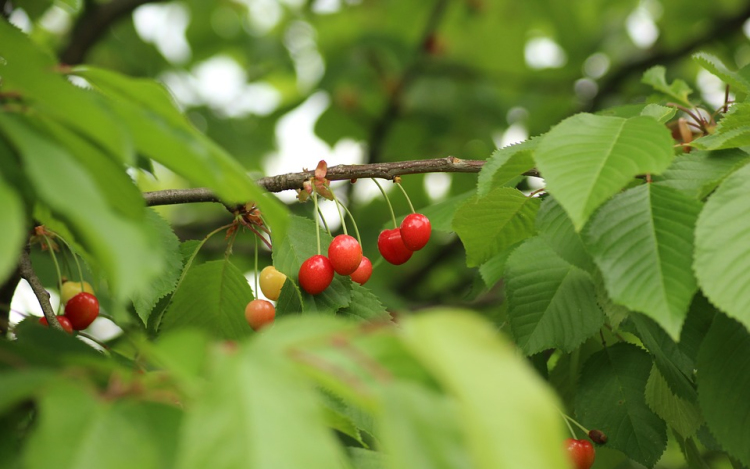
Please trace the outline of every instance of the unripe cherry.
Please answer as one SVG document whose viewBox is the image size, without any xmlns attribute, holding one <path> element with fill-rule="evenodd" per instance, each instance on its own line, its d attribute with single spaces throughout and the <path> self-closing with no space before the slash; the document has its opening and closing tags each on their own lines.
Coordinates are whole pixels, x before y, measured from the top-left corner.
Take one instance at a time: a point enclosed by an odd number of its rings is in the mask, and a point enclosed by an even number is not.
<svg viewBox="0 0 750 469">
<path fill-rule="evenodd" d="M 249 302 L 245 309 L 245 317 L 248 323 L 253 330 L 257 331 L 263 327 L 273 322 L 275 318 L 275 308 L 273 304 L 266 300 L 256 299 Z"/>
</svg>

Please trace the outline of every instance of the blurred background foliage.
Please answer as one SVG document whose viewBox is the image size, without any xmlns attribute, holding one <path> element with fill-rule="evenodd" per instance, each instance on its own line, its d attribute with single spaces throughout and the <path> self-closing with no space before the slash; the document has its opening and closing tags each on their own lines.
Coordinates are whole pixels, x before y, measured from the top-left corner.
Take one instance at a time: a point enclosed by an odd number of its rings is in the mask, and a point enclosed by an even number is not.
<svg viewBox="0 0 750 469">
<path fill-rule="evenodd" d="M 668 81 L 680 77 L 696 90 L 710 109 L 724 101 L 724 85 L 689 60 L 693 52 L 710 51 L 735 69 L 750 63 L 750 2 L 739 0 L 525 0 L 193 0 L 162 2 L 143 0 L 0 0 L 4 14 L 67 64 L 86 63 L 164 82 L 193 124 L 232 153 L 254 176 L 271 175 L 314 167 L 321 158 L 330 164 L 382 162 L 452 156 L 469 159 L 486 159 L 495 149 L 545 132 L 554 124 L 572 113 L 649 100 L 649 88 L 639 83 L 643 71 L 656 64 L 668 66 Z M 466 268 L 464 251 L 446 223 L 437 223 L 435 241 L 398 268 L 378 261 L 369 286 L 393 311 L 413 310 L 437 304 L 465 304 L 502 318 L 502 307 L 496 292 L 485 292 L 476 270 Z M 391 220 L 385 203 L 370 180 L 336 185 L 354 214 L 363 237 L 365 254 L 377 260 L 376 237 Z M 437 219 L 441 206 L 475 188 L 476 175 L 433 175 L 404 176 L 403 182 L 418 210 L 430 206 Z M 205 204 L 162 208 L 181 239 L 197 239 L 229 220 L 222 206 Z M 158 166 L 153 174 L 138 174 L 142 190 L 186 187 L 184 182 Z M 252 237 L 239 237 L 232 260 L 244 271 L 252 271 Z M 295 213 L 311 216 L 312 204 L 296 204 L 293 193 L 279 194 Z M 222 256 L 224 240 L 214 239 L 201 254 L 208 259 Z M 398 215 L 406 215 L 409 206 L 398 191 L 390 191 Z M 332 226 L 339 226 L 331 203 L 324 212 Z M 264 251 L 263 264 L 270 264 L 270 253 Z"/>
</svg>

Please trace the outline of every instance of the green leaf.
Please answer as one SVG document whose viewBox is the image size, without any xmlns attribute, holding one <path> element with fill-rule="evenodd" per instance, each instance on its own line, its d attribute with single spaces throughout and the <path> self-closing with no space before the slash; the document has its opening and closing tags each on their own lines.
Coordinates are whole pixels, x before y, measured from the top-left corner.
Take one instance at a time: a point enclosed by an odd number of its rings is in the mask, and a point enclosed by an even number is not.
<svg viewBox="0 0 750 469">
<path fill-rule="evenodd" d="M 666 69 L 662 66 L 654 66 L 645 72 L 642 78 L 642 83 L 652 86 L 655 90 L 664 94 L 675 100 L 680 104 L 690 107 L 693 107 L 689 100 L 689 96 L 693 91 L 683 80 L 677 79 L 672 82 L 672 84 L 668 84 L 665 77 Z"/>
<path fill-rule="evenodd" d="M 128 174 L 124 165 L 120 162 L 107 157 L 96 143 L 83 137 L 73 129 L 64 126 L 51 119 L 42 116 L 35 121 L 39 124 L 41 130 L 62 147 L 84 167 L 91 173 L 97 176 L 94 179 L 101 194 L 109 205 L 121 215 L 139 222 L 143 220 L 143 211 L 145 204 L 142 194 Z"/>
<path fill-rule="evenodd" d="M 750 93 L 750 82 L 737 72 L 729 70 L 721 61 L 718 57 L 704 52 L 700 52 L 692 56 L 693 60 L 705 69 L 720 79 L 734 90 L 736 90 L 746 94 Z"/>
<path fill-rule="evenodd" d="M 109 71 L 88 67 L 80 67 L 74 73 L 86 79 L 112 99 L 112 107 L 132 134 L 137 150 L 182 176 L 195 185 L 208 187 L 227 203 L 256 202 L 261 209 L 266 220 L 281 239 L 285 236 L 288 211 L 278 200 L 263 190 L 247 176 L 245 169 L 231 156 L 188 123 L 187 119 L 180 114 L 166 89 L 152 80 L 135 79 Z"/>
<path fill-rule="evenodd" d="M 300 290 L 294 282 L 287 278 L 282 287 L 279 297 L 276 302 L 276 316 L 280 317 L 291 314 L 300 314 L 304 309 Z"/>
<path fill-rule="evenodd" d="M 675 342 L 651 319 L 645 316 L 633 313 L 630 318 L 636 329 L 637 333 L 643 344 L 653 356 L 655 364 L 672 392 L 679 397 L 692 403 L 697 401 L 697 395 L 691 378 L 693 374 L 694 362 L 691 358 L 684 354 Z"/>
<path fill-rule="evenodd" d="M 586 271 L 592 271 L 594 267 L 593 261 L 582 241 L 581 236 L 575 229 L 572 222 L 555 198 L 550 196 L 543 201 L 536 219 L 536 228 L 540 235 L 557 254 L 566 261 Z"/>
<path fill-rule="evenodd" d="M 212 336 L 223 339 L 241 339 L 252 332 L 244 317 L 245 306 L 253 299 L 252 291 L 245 277 L 227 258 L 222 260 L 210 261 L 190 268 L 172 298 L 171 304 L 165 312 L 161 324 L 161 330 L 165 331 L 185 327 L 195 327 L 209 332 Z"/>
<path fill-rule="evenodd" d="M 629 190 L 614 197 L 595 214 L 584 233 L 584 239 L 588 249 L 602 272 L 609 295 L 617 303 L 652 317 L 676 340 L 693 296 L 697 289 L 697 284 L 691 269 L 693 246 L 693 232 L 696 219 L 700 210 L 700 203 L 671 188 L 646 184 Z"/>
<path fill-rule="evenodd" d="M 494 151 L 483 167 L 478 176 L 477 187 L 477 192 L 479 197 L 483 197 L 490 193 L 495 188 L 500 187 L 527 171 L 534 168 L 534 164 L 533 153 L 541 139 L 532 139 L 518 144 L 505 147 Z"/>
<path fill-rule="evenodd" d="M 713 191 L 723 179 L 736 170 L 750 162 L 750 154 L 738 149 L 728 149 L 730 150 L 704 151 L 696 151 L 678 156 L 662 175 L 653 177 L 653 183 L 677 189 L 691 197 L 698 199 L 703 199 Z"/>
<path fill-rule="evenodd" d="M 694 140 L 691 145 L 697 149 L 708 150 L 716 150 L 737 148 L 750 145 L 750 103 L 738 103 L 733 105 L 730 109 L 719 122 L 713 133 Z"/>
<path fill-rule="evenodd" d="M 645 401 L 645 390 L 652 364 L 648 353 L 637 347 L 626 343 L 618 343 L 592 355 L 583 367 L 575 403 L 576 414 L 582 424 L 588 428 L 599 429 L 609 436 L 608 446 L 620 450 L 632 459 L 648 467 L 653 467 L 666 448 L 667 439 L 665 423 L 649 409 Z"/>
<path fill-rule="evenodd" d="M 730 455 L 742 462 L 745 466 L 750 466 L 750 426 L 746 425 L 750 417 L 750 402 L 747 398 L 747 393 L 750 388 L 750 332 L 736 321 L 718 313 L 701 347 L 697 363 L 698 372 L 697 376 L 700 406 L 707 423 L 708 427 L 719 443 Z"/>
<path fill-rule="evenodd" d="M 625 307 L 617 304 L 613 302 L 606 290 L 604 279 L 600 270 L 596 268 L 593 278 L 596 291 L 596 295 L 597 303 L 604 313 L 607 318 L 609 325 L 614 329 L 618 329 L 623 321 L 629 317 L 630 311 Z"/>
<path fill-rule="evenodd" d="M 433 231 L 453 232 L 452 222 L 455 215 L 459 208 L 471 197 L 475 195 L 475 191 L 472 190 L 459 195 L 454 196 L 436 204 L 430 205 L 420 210 L 420 213 L 424 214 L 430 221 L 431 225 Z"/>
<path fill-rule="evenodd" d="M 512 253 L 506 265 L 506 292 L 508 304 L 508 316 L 512 333 L 521 349 L 529 355 L 551 348 L 559 348 L 564 351 L 571 351 L 577 347 L 587 338 L 597 332 L 604 323 L 604 316 L 596 303 L 595 290 L 591 277 L 584 271 L 560 258 L 541 237 L 529 239 Z"/>
<path fill-rule="evenodd" d="M 23 98 L 33 102 L 34 108 L 74 129 L 107 151 L 109 155 L 123 163 L 133 163 L 134 155 L 132 145 L 126 133 L 114 114 L 100 96 L 75 86 L 57 71 L 57 62 L 53 56 L 40 50 L 26 35 L 8 22 L 0 22 L 0 54 L 5 60 L 2 70 L 4 92 L 18 91 Z"/>
<path fill-rule="evenodd" d="M 679 346 L 683 354 L 695 363 L 697 359 L 699 349 L 712 323 L 717 312 L 716 308 L 700 293 L 695 296 L 683 326 L 679 343 Z"/>
<path fill-rule="evenodd" d="M 535 154 L 536 165 L 545 179 L 548 190 L 566 210 L 577 231 L 581 229 L 596 208 L 627 185 L 636 175 L 646 173 L 660 173 L 667 168 L 673 157 L 672 140 L 669 131 L 655 120 L 647 117 L 636 117 L 628 119 L 587 114 L 578 114 L 563 121 L 546 134 Z"/>
<path fill-rule="evenodd" d="M 649 407 L 672 428 L 684 438 L 693 437 L 704 421 L 696 402 L 686 400 L 675 395 L 670 389 L 669 385 L 655 365 L 652 369 L 646 385 L 645 396 L 646 402 Z"/>
<path fill-rule="evenodd" d="M 750 244 L 746 242 L 750 237 L 750 194 L 750 166 L 745 166 L 728 177 L 708 200 L 697 221 L 695 233 L 695 252 L 694 269 L 699 283 L 704 293 L 711 302 L 732 317 L 736 318 L 746 326 L 750 325 L 750 272 L 745 261 L 750 257 Z"/>
<path fill-rule="evenodd" d="M 540 202 L 538 198 L 529 198 L 516 189 L 501 187 L 493 189 L 486 197 L 469 199 L 459 210 L 453 220 L 453 227 L 464 245 L 467 255 L 467 265 L 475 268 L 497 254 L 534 234 L 534 219 L 539 208 Z"/>
<path fill-rule="evenodd" d="M 394 469 L 407 468 L 421 468 L 450 469 L 471 468 L 472 464 L 467 451 L 460 425 L 461 415 L 455 401 L 430 389 L 406 382 L 402 383 L 397 382 L 387 387 L 382 396 L 382 407 L 378 422 L 378 433 L 383 444 L 384 453 L 388 455 L 387 466 Z"/>
<path fill-rule="evenodd" d="M 337 314 L 349 316 L 366 321 L 386 321 L 390 320 L 390 315 L 386 310 L 379 300 L 377 296 L 368 289 L 352 281 L 351 286 L 351 300 L 348 306 L 340 310 Z"/>
<path fill-rule="evenodd" d="M 657 120 L 660 124 L 665 124 L 675 116 L 677 112 L 676 108 L 663 106 L 656 104 L 647 104 L 643 109 L 639 115 L 651 117 Z"/>
<path fill-rule="evenodd" d="M 5 281 L 15 268 L 26 238 L 27 223 L 23 201 L 12 187 L 6 184 L 5 180 L 0 177 L 0 212 L 0 226 L 2 226 L 3 233 L 0 237 L 0 284 L 4 284 Z"/>
<path fill-rule="evenodd" d="M 205 468 L 228 469 L 249 467 L 256 468 L 289 468 L 328 469 L 349 467 L 343 454 L 328 426 L 313 387 L 274 353 L 260 347 L 243 347 L 238 353 L 217 355 L 208 374 L 205 388 L 188 410 L 182 431 L 177 469 Z"/>
<path fill-rule="evenodd" d="M 355 447 L 347 447 L 354 469 L 384 469 L 386 466 L 387 459 L 385 455 L 379 452 Z"/>
<path fill-rule="evenodd" d="M 173 406 L 122 399 L 111 401 L 101 399 L 74 384 L 61 382 L 45 389 L 45 396 L 39 402 L 39 419 L 35 429 L 25 448 L 25 467 L 31 469 L 57 467 L 69 469 L 99 468 L 104 469 L 123 469 L 135 467 L 159 469 L 173 466 L 176 447 L 176 436 L 181 422 L 181 411 Z"/>
<path fill-rule="evenodd" d="M 104 269 L 111 282 L 111 286 L 117 300 L 121 300 L 141 289 L 162 272 L 163 266 L 153 241 L 153 234 L 135 223 L 118 215 L 101 195 L 95 175 L 91 173 L 66 151 L 30 125 L 21 116 L 10 114 L 0 114 L 0 129 L 18 150 L 24 162 L 25 172 L 39 199 L 51 208 L 54 215 L 64 220 L 67 225 L 89 250 Z"/>
<path fill-rule="evenodd" d="M 532 468 L 562 469 L 570 467 L 559 443 L 564 439 L 563 424 L 554 394 L 527 364 L 515 354 L 512 347 L 498 336 L 492 325 L 465 311 L 442 309 L 410 317 L 402 321 L 402 340 L 407 347 L 455 398 L 463 430 L 474 468 L 481 469 L 507 469 L 523 467 Z"/>
<path fill-rule="evenodd" d="M 502 279 L 505 273 L 505 267 L 509 256 L 518 245 L 513 245 L 513 246 L 494 256 L 480 266 L 479 267 L 479 272 L 485 285 L 489 288 L 493 286 Z"/>
<path fill-rule="evenodd" d="M 274 231 L 273 240 L 273 260 L 274 266 L 292 281 L 297 282 L 300 267 L 305 260 L 318 254 L 314 220 L 292 215 L 289 218 L 288 235 L 280 239 Z M 333 314 L 350 304 L 352 283 L 349 278 L 336 275 L 328 288 L 319 295 L 311 295 L 299 289 L 303 312 L 322 314 Z M 321 252 L 325 255 L 332 239 L 330 235 L 320 230 L 321 246 Z"/>
<path fill-rule="evenodd" d="M 166 267 L 164 272 L 131 298 L 137 314 L 142 320 L 145 326 L 148 322 L 149 316 L 159 300 L 174 290 L 181 275 L 183 266 L 179 240 L 172 230 L 169 224 L 154 211 L 149 209 L 145 221 L 159 236 L 158 246 L 160 255 L 163 259 Z"/>
</svg>

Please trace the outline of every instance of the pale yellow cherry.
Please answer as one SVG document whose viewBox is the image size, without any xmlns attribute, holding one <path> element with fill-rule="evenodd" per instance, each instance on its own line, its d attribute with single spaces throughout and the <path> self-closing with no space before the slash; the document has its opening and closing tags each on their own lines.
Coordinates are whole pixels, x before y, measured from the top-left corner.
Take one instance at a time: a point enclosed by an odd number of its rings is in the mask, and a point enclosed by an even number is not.
<svg viewBox="0 0 750 469">
<path fill-rule="evenodd" d="M 264 295 L 269 299 L 274 301 L 278 299 L 283 285 L 286 280 L 286 275 L 277 270 L 274 266 L 267 266 L 261 271 L 259 281 L 260 287 Z"/>
<path fill-rule="evenodd" d="M 94 290 L 88 282 L 84 281 L 82 286 L 81 282 L 67 281 L 62 284 L 60 295 L 62 304 L 66 304 L 69 300 L 79 293 L 84 292 L 94 294 Z"/>
</svg>

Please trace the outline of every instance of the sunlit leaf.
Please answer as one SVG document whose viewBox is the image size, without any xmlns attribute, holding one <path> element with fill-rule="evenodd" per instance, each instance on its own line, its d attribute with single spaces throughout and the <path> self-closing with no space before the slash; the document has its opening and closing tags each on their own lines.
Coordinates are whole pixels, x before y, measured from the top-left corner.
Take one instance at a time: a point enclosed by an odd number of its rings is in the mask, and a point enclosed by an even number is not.
<svg viewBox="0 0 750 469">
<path fill-rule="evenodd" d="M 604 205 L 594 216 L 584 232 L 586 245 L 602 273 L 610 296 L 615 302 L 635 311 L 643 312 L 658 322 L 673 338 L 677 339 L 691 300 L 697 289 L 697 284 L 691 269 L 694 225 L 701 207 L 700 203 L 683 195 L 674 189 L 646 184 L 617 195 Z"/>
</svg>

